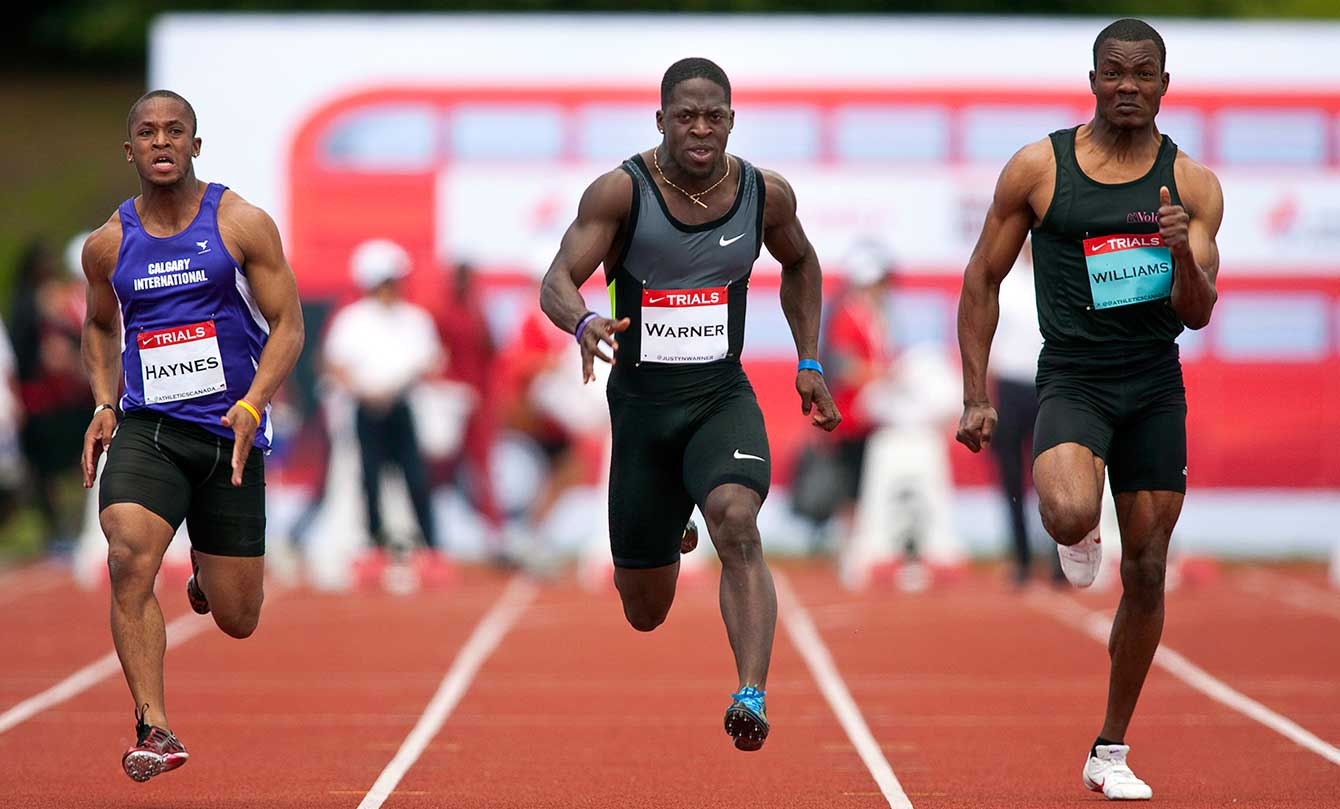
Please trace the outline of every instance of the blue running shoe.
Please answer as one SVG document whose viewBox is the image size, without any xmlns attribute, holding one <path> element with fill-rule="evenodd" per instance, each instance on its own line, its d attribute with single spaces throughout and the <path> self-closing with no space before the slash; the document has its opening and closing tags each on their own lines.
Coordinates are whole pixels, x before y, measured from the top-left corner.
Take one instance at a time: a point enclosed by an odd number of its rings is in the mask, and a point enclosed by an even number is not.
<svg viewBox="0 0 1340 809">
<path fill-rule="evenodd" d="M 751 686 L 745 686 L 737 693 L 731 694 L 733 702 L 725 715 L 724 723 L 725 731 L 734 738 L 735 747 L 742 751 L 755 751 L 761 749 L 768 735 L 770 727 L 766 717 L 765 692 Z"/>
</svg>

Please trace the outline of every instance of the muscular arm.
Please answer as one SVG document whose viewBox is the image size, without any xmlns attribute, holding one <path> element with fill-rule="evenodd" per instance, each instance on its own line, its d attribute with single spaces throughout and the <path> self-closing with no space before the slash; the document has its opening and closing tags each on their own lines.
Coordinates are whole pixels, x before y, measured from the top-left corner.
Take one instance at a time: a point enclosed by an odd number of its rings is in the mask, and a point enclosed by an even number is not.
<svg viewBox="0 0 1340 809">
<path fill-rule="evenodd" d="M 1041 177 L 1045 175 L 1051 155 L 1048 141 L 1040 141 L 1020 149 L 1002 171 L 978 241 L 966 267 L 958 311 L 957 328 L 962 363 L 964 414 L 957 438 L 975 452 L 989 441 L 995 418 L 990 406 L 987 384 L 987 371 L 990 347 L 999 318 L 999 287 L 1016 259 L 1035 216 L 1030 198 Z"/>
<path fill-rule="evenodd" d="M 557 327 L 572 334 L 587 310 L 579 288 L 595 271 L 609 253 L 619 229 L 628 214 L 632 194 L 631 179 L 623 170 L 615 170 L 599 177 L 588 187 L 582 196 L 576 218 L 563 235 L 558 252 L 542 281 L 540 297 L 541 308 Z"/>
<path fill-rule="evenodd" d="M 269 336 L 259 359 L 253 381 L 244 398 L 259 411 L 267 406 L 296 363 L 304 343 L 303 319 L 294 275 L 284 255 L 279 233 L 272 219 L 262 210 L 230 194 L 232 200 L 226 200 L 220 215 L 221 228 L 242 254 L 242 264 L 257 307 L 269 326 Z"/>
<path fill-rule="evenodd" d="M 616 169 L 596 179 L 583 194 L 576 218 L 562 237 L 559 250 L 541 284 L 540 305 L 545 314 L 558 328 L 573 334 L 587 310 L 579 288 L 595 271 L 611 251 L 620 228 L 627 218 L 631 206 L 632 180 L 624 171 Z M 629 320 L 624 318 L 616 322 L 607 318 L 595 318 L 582 335 L 583 381 L 594 379 L 593 360 L 595 356 L 612 363 L 614 358 L 605 356 L 598 348 L 599 341 L 617 348 L 613 333 L 627 329 Z"/>
<path fill-rule="evenodd" d="M 818 354 L 818 340 L 822 303 L 822 273 L 817 256 L 797 216 L 797 203 L 793 189 L 781 175 L 771 171 L 761 171 L 765 187 L 765 205 L 763 229 L 763 241 L 769 252 L 782 266 L 780 297 L 782 308 L 791 329 L 799 360 L 816 359 Z M 802 413 L 810 415 L 812 405 L 819 405 L 813 416 L 813 423 L 831 432 L 842 421 L 822 378 L 815 371 L 800 371 L 797 375 L 797 388 L 802 400 Z"/>
<path fill-rule="evenodd" d="M 1219 182 L 1211 170 L 1185 157 L 1175 164 L 1175 173 L 1183 206 L 1172 206 L 1160 200 L 1160 231 L 1172 253 L 1174 261 L 1174 276 L 1170 303 L 1181 320 L 1191 329 L 1199 329 L 1208 324 L 1217 298 L 1216 280 L 1219 267 L 1219 254 L 1216 239 L 1223 215 L 1223 197 Z"/>
<path fill-rule="evenodd" d="M 817 359 L 822 300 L 822 274 L 817 256 L 796 215 L 796 197 L 788 182 L 775 172 L 763 171 L 766 187 L 763 239 L 768 251 L 782 266 L 780 297 L 783 310 L 792 332 L 799 359 Z"/>
<path fill-rule="evenodd" d="M 89 379 L 95 402 L 115 404 L 118 399 L 121 381 L 120 333 L 121 329 L 120 314 L 116 296 L 111 281 L 121 240 L 120 222 L 113 219 L 90 235 L 84 244 L 82 262 L 88 284 L 86 295 L 86 311 L 81 348 L 84 367 Z"/>
<path fill-rule="evenodd" d="M 999 318 L 999 288 L 1015 261 L 1035 217 L 1029 199 L 1047 153 L 1039 153 L 1038 144 L 1033 144 L 1019 151 L 1002 170 L 978 241 L 965 269 L 957 321 L 963 374 L 965 403 L 988 403 L 987 370 L 990 347 Z"/>
<path fill-rule="evenodd" d="M 106 224 L 89 236 L 85 243 L 82 256 L 84 271 L 88 281 L 86 314 L 81 347 L 84 366 L 97 404 L 116 404 L 120 388 L 122 369 L 119 347 L 121 327 L 119 308 L 111 280 L 120 246 L 121 234 L 119 219 L 114 215 Z M 117 424 L 116 410 L 103 408 L 94 413 L 84 438 L 81 460 L 84 487 L 92 488 L 99 456 L 110 443 Z"/>
</svg>

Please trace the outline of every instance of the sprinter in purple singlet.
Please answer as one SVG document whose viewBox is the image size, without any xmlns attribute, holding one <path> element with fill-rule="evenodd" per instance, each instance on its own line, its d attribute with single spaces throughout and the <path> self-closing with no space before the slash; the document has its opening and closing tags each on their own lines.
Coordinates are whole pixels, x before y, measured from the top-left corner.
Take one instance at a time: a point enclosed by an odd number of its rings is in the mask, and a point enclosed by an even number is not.
<svg viewBox="0 0 1340 809">
<path fill-rule="evenodd" d="M 185 588 L 193 610 L 212 614 L 217 625 L 231 637 L 247 638 L 257 627 L 262 600 L 265 517 L 263 456 L 270 446 L 269 402 L 298 359 L 304 332 L 295 281 L 271 217 L 221 185 L 196 180 L 192 162 L 202 148 L 193 107 L 177 93 L 158 89 L 140 98 L 130 110 L 125 155 L 140 175 L 141 195 L 126 201 L 84 244 L 83 262 L 89 285 L 82 353 L 97 405 L 85 437 L 82 462 L 85 487 L 93 487 L 100 453 L 108 453 L 99 488 L 100 523 L 108 540 L 112 636 L 136 707 L 137 743 L 123 754 L 123 770 L 137 782 L 185 764 L 189 755 L 170 727 L 164 705 L 165 622 L 152 588 L 163 554 L 183 520 L 191 536 L 193 573 Z"/>
</svg>

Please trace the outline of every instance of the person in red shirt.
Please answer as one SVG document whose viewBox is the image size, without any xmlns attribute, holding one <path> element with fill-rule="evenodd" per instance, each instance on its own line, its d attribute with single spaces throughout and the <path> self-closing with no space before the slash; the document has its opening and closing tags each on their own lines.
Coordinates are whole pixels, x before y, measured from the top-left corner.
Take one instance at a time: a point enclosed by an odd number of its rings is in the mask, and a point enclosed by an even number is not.
<svg viewBox="0 0 1340 809">
<path fill-rule="evenodd" d="M 849 255 L 844 265 L 848 286 L 828 322 L 824 342 L 828 381 L 835 405 L 844 416 L 844 422 L 834 435 L 839 463 L 844 472 L 846 506 L 855 501 L 860 491 L 861 471 L 869 438 L 878 425 L 859 405 L 859 394 L 869 383 L 888 376 L 891 360 L 888 345 L 888 326 L 885 312 L 888 298 L 890 269 L 887 253 L 878 244 L 862 242 Z"/>
<path fill-rule="evenodd" d="M 468 489 L 472 501 L 496 534 L 502 528 L 502 516 L 493 490 L 491 456 L 498 429 L 498 384 L 495 365 L 499 352 L 492 336 L 475 280 L 473 265 L 462 260 L 454 268 L 451 304 L 438 314 L 436 325 L 450 360 L 446 372 L 447 377 L 470 386 L 476 397 L 465 431 L 461 453 L 452 460 L 450 477 L 460 477 L 462 463 L 468 463 Z"/>
</svg>

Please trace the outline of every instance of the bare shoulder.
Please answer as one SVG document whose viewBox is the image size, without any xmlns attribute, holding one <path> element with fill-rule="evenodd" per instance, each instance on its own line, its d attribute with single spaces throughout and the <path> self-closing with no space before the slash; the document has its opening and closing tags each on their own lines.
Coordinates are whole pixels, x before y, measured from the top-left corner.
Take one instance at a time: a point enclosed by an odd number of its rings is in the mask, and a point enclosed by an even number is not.
<svg viewBox="0 0 1340 809">
<path fill-rule="evenodd" d="M 1223 199 L 1220 183 L 1213 171 L 1203 164 L 1179 150 L 1174 165 L 1174 177 L 1177 184 L 1178 193 L 1190 213 L 1207 212 L 1222 208 Z"/>
<path fill-rule="evenodd" d="M 1007 183 L 1026 195 L 1039 183 L 1053 176 L 1055 171 L 1055 156 L 1049 136 L 1027 144 L 1016 151 L 1002 170 L 1000 178 L 1001 185 Z"/>
<path fill-rule="evenodd" d="M 246 233 L 263 233 L 277 230 L 272 218 L 261 208 L 250 203 L 229 188 L 223 192 L 219 204 L 219 225 L 231 229 L 240 229 Z"/>
<path fill-rule="evenodd" d="M 630 211 L 633 187 L 631 176 L 621 168 L 615 168 L 597 177 L 587 188 L 583 194 L 580 205 L 580 216 L 596 219 L 623 220 Z"/>
<path fill-rule="evenodd" d="M 119 212 L 114 212 L 105 223 L 88 235 L 84 243 L 82 253 L 82 261 L 85 273 L 90 280 L 109 279 L 114 271 L 122 240 L 122 230 Z"/>
<path fill-rule="evenodd" d="M 797 209 L 797 200 L 793 187 L 781 174 L 774 170 L 759 167 L 757 169 L 759 176 L 763 182 L 765 195 L 764 200 L 765 205 L 764 218 L 765 226 L 771 227 L 785 222 L 795 217 Z"/>
</svg>

